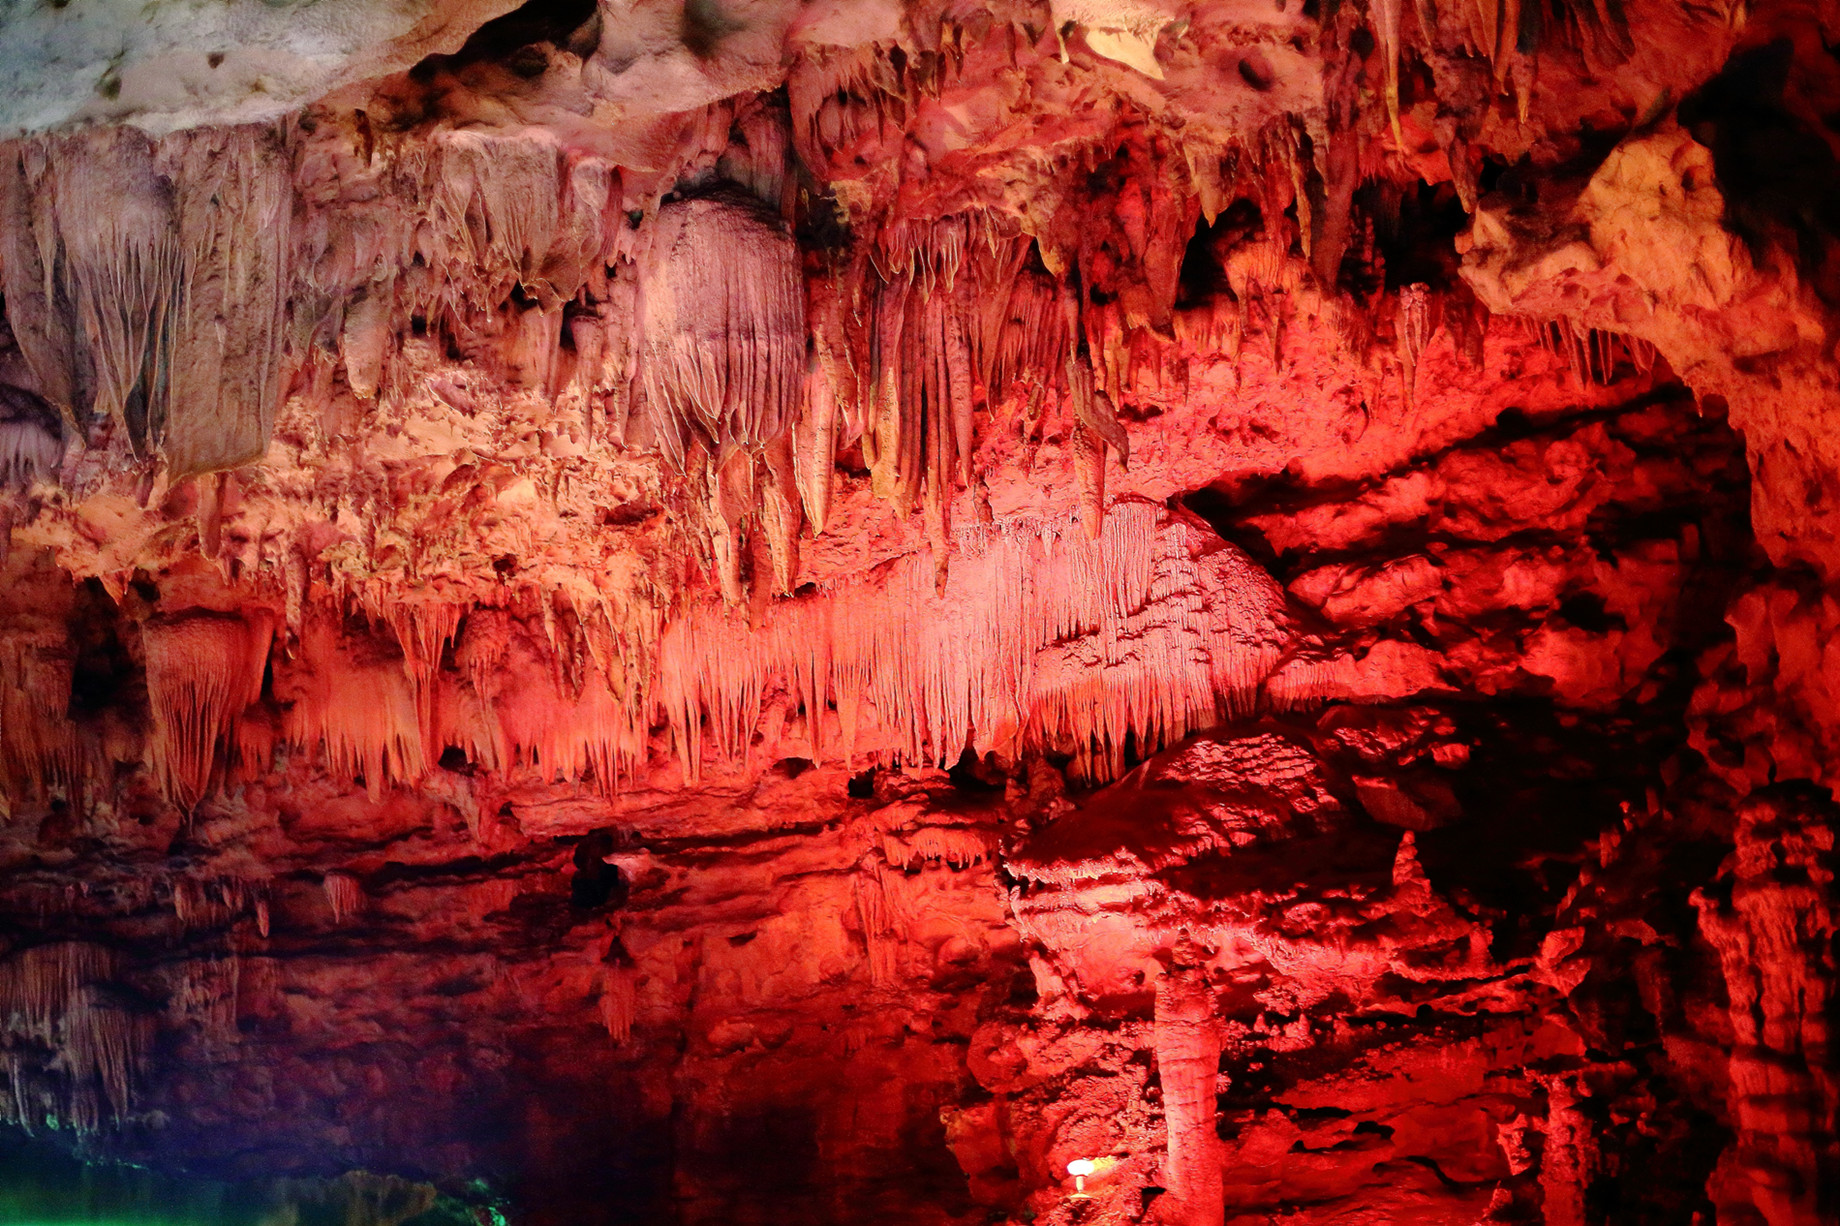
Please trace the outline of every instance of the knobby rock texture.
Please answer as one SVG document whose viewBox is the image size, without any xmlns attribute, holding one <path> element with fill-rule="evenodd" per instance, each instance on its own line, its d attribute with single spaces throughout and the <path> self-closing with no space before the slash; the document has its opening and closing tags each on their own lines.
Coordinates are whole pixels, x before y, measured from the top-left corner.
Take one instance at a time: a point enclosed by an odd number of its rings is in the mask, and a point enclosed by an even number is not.
<svg viewBox="0 0 1840 1226">
<path fill-rule="evenodd" d="M 1840 6 L 1824 0 L 996 0 L 564 0 L 146 6 L 1 4 L 0 329 L 0 1202 L 66 1158 L 272 1192 L 270 1222 L 843 1226 L 1616 1223 L 1812 1226 L 1840 1219 L 1836 838 L 1840 805 Z"/>
</svg>

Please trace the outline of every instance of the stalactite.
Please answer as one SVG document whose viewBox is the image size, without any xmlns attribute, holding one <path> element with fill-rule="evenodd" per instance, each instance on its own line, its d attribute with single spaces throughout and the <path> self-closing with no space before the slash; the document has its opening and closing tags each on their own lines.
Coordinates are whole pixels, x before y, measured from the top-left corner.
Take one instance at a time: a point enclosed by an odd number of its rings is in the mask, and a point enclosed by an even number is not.
<svg viewBox="0 0 1840 1226">
<path fill-rule="evenodd" d="M 1404 149 L 1404 142 L 1399 123 L 1399 64 L 1402 47 L 1402 0 L 1373 0 L 1370 10 L 1374 26 L 1374 32 L 1384 58 L 1384 76 L 1383 93 L 1388 117 L 1396 148 Z M 1492 11 L 1495 0 L 1481 0 L 1481 7 Z"/>
<path fill-rule="evenodd" d="M 348 384 L 353 394 L 364 400 L 375 400 L 386 380 L 386 368 L 394 335 L 393 315 L 397 312 L 393 293 L 394 281 L 386 278 L 360 291 L 355 299 L 345 307 L 339 347 Z"/>
<path fill-rule="evenodd" d="M 834 154 L 856 143 L 865 134 L 867 113 L 877 108 L 883 96 L 900 93 L 898 82 L 894 79 L 887 46 L 872 44 L 859 47 L 818 49 L 795 60 L 787 80 L 793 143 L 801 159 L 815 170 L 826 166 Z"/>
<path fill-rule="evenodd" d="M 795 472 L 794 440 L 790 433 L 783 433 L 767 443 L 763 450 L 764 475 L 761 514 L 769 547 L 773 572 L 773 590 L 779 594 L 790 595 L 797 583 L 799 556 L 799 536 L 803 521 L 800 487 Z"/>
<path fill-rule="evenodd" d="M 1079 514 L 1083 530 L 1088 540 L 1096 541 L 1100 539 L 1104 527 L 1106 443 L 1083 421 L 1076 421 L 1070 433 L 1069 445 L 1079 498 Z"/>
<path fill-rule="evenodd" d="M 171 479 L 226 469 L 258 459 L 266 452 L 281 394 L 280 373 L 289 289 L 292 197 L 290 167 L 273 130 L 251 127 L 201 129 L 173 134 L 158 142 L 156 159 L 173 184 L 177 243 L 182 259 L 175 298 L 170 343 L 170 400 L 155 440 L 167 460 Z"/>
<path fill-rule="evenodd" d="M 75 783 L 79 762 L 75 729 L 68 718 L 74 659 L 63 626 L 13 624 L 0 637 L 0 786 L 0 803 L 7 793 L 26 795 L 52 785 Z"/>
<path fill-rule="evenodd" d="M 811 523 L 814 534 L 822 534 L 828 522 L 833 491 L 838 432 L 838 401 L 832 380 L 819 365 L 806 375 L 804 409 L 795 427 L 794 474 L 805 517 Z"/>
<path fill-rule="evenodd" d="M 44 395 L 62 408 L 116 416 L 141 454 L 163 453 L 175 478 L 244 463 L 265 453 L 276 406 L 287 272 L 290 179 L 273 132 L 253 127 L 182 132 L 154 141 L 129 128 L 105 128 L 70 136 L 15 142 L 0 157 L 0 255 L 8 319 Z"/>
<path fill-rule="evenodd" d="M 0 384 L 0 488 L 11 486 L 25 488 L 36 480 L 54 478 L 63 455 L 62 427 L 54 410 L 40 396 L 21 388 Z"/>
<path fill-rule="evenodd" d="M 420 600 L 397 600 L 384 603 L 381 611 L 395 633 L 402 652 L 405 673 L 420 692 L 427 687 L 440 667 L 444 653 L 454 642 L 467 606 L 458 600 L 437 598 Z"/>
<path fill-rule="evenodd" d="M 242 881 L 231 879 L 204 879 L 182 876 L 172 881 L 172 896 L 175 918 L 181 932 L 215 929 L 227 926 L 249 909 L 250 892 Z"/>
<path fill-rule="evenodd" d="M 700 436 L 722 460 L 732 448 L 755 450 L 787 429 L 798 412 L 806 366 L 805 297 L 796 244 L 780 225 L 745 198 L 729 195 L 679 200 L 660 209 L 649 244 L 639 260 L 640 369 L 648 411 L 654 416 L 662 449 L 673 465 L 684 465 L 693 435 Z"/>
<path fill-rule="evenodd" d="M 643 711 L 643 693 L 635 683 L 616 692 L 604 663 L 591 664 L 573 687 L 549 666 L 548 653 L 520 623 L 501 610 L 478 610 L 468 618 L 455 658 L 471 685 L 443 684 L 436 714 L 435 744 L 461 747 L 471 760 L 501 772 L 523 772 L 546 781 L 592 779 L 609 791 L 644 760 L 649 722 Z"/>
<path fill-rule="evenodd" d="M 898 978 L 902 948 L 902 937 L 909 919 L 899 875 L 891 875 L 879 856 L 872 852 L 864 857 L 852 879 L 852 886 L 857 919 L 864 936 L 866 957 L 871 983 L 877 986 L 888 986 Z"/>
<path fill-rule="evenodd" d="M 1627 362 L 1637 373 L 1646 375 L 1652 371 L 1656 354 L 1655 345 L 1641 338 L 1594 328 L 1582 327 L 1568 317 L 1527 323 L 1534 337 L 1546 351 L 1564 357 L 1580 388 L 1591 384 L 1608 385 L 1616 380 L 1618 363 Z"/>
<path fill-rule="evenodd" d="M 335 924 L 342 926 L 347 920 L 361 911 L 365 902 L 364 893 L 359 883 L 349 875 L 334 872 L 326 874 L 321 883 Z"/>
<path fill-rule="evenodd" d="M 664 629 L 655 691 L 688 772 L 698 773 L 705 734 L 730 761 L 743 756 L 768 688 L 782 688 L 804 709 L 814 760 L 866 751 L 950 765 L 966 746 L 1013 756 L 1026 745 L 1062 745 L 1076 756 L 1077 770 L 1094 778 L 1114 774 L 1130 737 L 1141 747 L 1162 744 L 1248 703 L 1283 648 L 1282 599 L 1272 582 L 1234 551 L 1192 552 L 1185 529 L 1165 527 L 1157 508 L 1133 502 L 1113 508 L 1096 543 L 1035 527 L 963 525 L 955 532 L 955 562 L 943 591 L 928 560 L 915 555 L 893 564 L 883 576 L 815 596 L 777 603 L 752 628 L 727 611 L 694 607 Z M 825 743 L 826 712 L 834 705 L 844 740 L 839 746 Z"/>
<path fill-rule="evenodd" d="M 623 965 L 607 965 L 603 971 L 599 1004 L 601 1018 L 613 1043 L 617 1045 L 627 1043 L 631 1038 L 637 1007 L 638 972 L 634 967 Z"/>
<path fill-rule="evenodd" d="M 242 616 L 199 611 L 151 620 L 143 626 L 148 696 L 153 726 L 148 763 L 163 794 L 181 807 L 190 809 L 206 794 L 215 765 L 234 747 L 236 721 L 243 711 L 259 698 L 273 629 L 272 618 L 264 611 Z"/>
<path fill-rule="evenodd" d="M 132 1081 L 146 1051 L 146 1029 L 139 1019 L 110 1003 L 96 989 L 113 981 L 117 969 L 110 950 L 88 943 L 68 942 L 25 948 L 0 964 L 0 1034 L 20 1037 L 50 1049 L 56 1055 L 48 1067 L 57 1069 L 64 1081 L 63 1114 L 79 1131 L 96 1132 L 109 1119 L 120 1122 L 131 1106 Z M 13 1066 L 12 1106 L 16 1112 L 23 1107 L 18 1080 L 20 1067 Z M 7 1122 L 29 1124 L 37 1121 L 15 1117 Z"/>
<path fill-rule="evenodd" d="M 500 771 L 521 770 L 544 780 L 584 780 L 591 777 L 609 791 L 624 777 L 631 777 L 646 755 L 647 722 L 634 702 L 617 696 L 599 669 L 591 669 L 574 691 L 561 684 L 532 683 L 528 673 L 514 670 L 483 693 L 498 740 L 495 756 Z"/>
<path fill-rule="evenodd" d="M 881 279 L 869 292 L 869 319 L 862 368 L 868 372 L 869 393 L 864 397 L 863 446 L 875 493 L 905 511 L 924 497 L 930 535 L 942 539 L 954 490 L 970 483 L 975 449 L 975 375 L 981 373 L 993 396 L 1032 366 L 1031 320 L 1025 319 L 1005 346 L 1002 314 L 991 314 L 986 294 L 1003 304 L 1012 292 L 1009 284 L 984 284 L 997 265 L 972 257 L 980 234 L 985 252 L 1011 240 L 1000 239 L 982 214 L 948 218 L 917 227 L 904 223 L 886 230 L 871 250 Z"/>
<path fill-rule="evenodd" d="M 302 631 L 299 658 L 285 669 L 276 664 L 275 697 L 287 705 L 283 728 L 288 742 L 301 751 L 323 750 L 329 773 L 347 779 L 361 776 L 372 799 L 380 798 L 387 786 L 413 783 L 425 774 L 426 762 L 419 703 L 401 662 L 377 651 L 364 640 L 341 639 L 338 625 L 322 613 L 308 617 Z"/>
<path fill-rule="evenodd" d="M 996 851 L 995 839 L 986 832 L 967 828 L 926 826 L 906 838 L 886 831 L 881 835 L 879 844 L 885 859 L 892 866 L 905 870 L 927 861 L 942 862 L 956 869 L 964 869 L 991 859 Z"/>
<path fill-rule="evenodd" d="M 617 171 L 601 159 L 566 156 L 557 141 L 525 129 L 512 134 L 469 128 L 437 132 L 425 159 L 427 220 L 435 250 L 429 265 L 466 270 L 456 288 L 470 303 L 495 310 L 519 287 L 546 307 L 574 297 L 604 249 L 604 219 L 616 197 Z"/>
</svg>

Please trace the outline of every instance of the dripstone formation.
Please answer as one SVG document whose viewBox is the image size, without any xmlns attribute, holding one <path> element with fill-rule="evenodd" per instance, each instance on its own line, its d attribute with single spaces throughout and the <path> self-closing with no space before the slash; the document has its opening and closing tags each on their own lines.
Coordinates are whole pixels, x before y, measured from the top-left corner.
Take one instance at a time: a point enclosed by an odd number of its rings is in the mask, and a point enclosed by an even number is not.
<svg viewBox="0 0 1840 1226">
<path fill-rule="evenodd" d="M 123 5 L 77 0 L 0 14 L 0 881 L 0 1219 L 55 1201 L 60 1172 L 120 1170 L 236 1222 L 528 1226 L 1264 1226 L 1430 1224 L 1815 1226 L 1840 1219 L 1836 838 L 1840 739 L 1840 4 L 1645 0 L 575 0 Z"/>
</svg>

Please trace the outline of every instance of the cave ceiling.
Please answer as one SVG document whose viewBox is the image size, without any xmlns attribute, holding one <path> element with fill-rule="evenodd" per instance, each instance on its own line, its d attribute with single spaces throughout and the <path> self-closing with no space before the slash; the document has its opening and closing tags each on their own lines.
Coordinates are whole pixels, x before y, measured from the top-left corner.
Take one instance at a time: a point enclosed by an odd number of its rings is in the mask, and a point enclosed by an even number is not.
<svg viewBox="0 0 1840 1226">
<path fill-rule="evenodd" d="M 220 1223 L 644 1223 L 1687 1223 L 1808 1226 L 1840 1216 L 1833 793 L 1840 766 L 1840 57 L 1840 7 L 1797 0 L 1071 0 L 983 4 L 887 0 L 241 0 L 212 4 L 0 0 L 0 1219 L 36 1220 L 69 1160 L 209 1184 Z"/>
</svg>

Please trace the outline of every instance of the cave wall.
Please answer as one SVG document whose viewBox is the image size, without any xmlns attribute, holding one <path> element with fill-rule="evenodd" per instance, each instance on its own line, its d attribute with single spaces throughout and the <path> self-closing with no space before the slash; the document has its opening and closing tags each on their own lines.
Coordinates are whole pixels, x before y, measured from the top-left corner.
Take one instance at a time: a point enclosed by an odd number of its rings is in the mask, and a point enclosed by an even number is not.
<svg viewBox="0 0 1840 1226">
<path fill-rule="evenodd" d="M 261 90 L 237 74 L 270 52 L 265 20 L 238 27 L 180 106 L 158 67 L 219 35 L 158 13 L 82 105 L 39 89 L 0 97 L 0 519 L 0 1120 L 83 1154 L 228 1181 L 370 1170 L 427 1182 L 529 1222 L 1639 1222 L 1820 1223 L 1838 1211 L 1840 1098 L 1825 1045 L 1834 1003 L 1834 442 L 1835 15 L 1822 6 L 1100 4 L 536 3 L 515 11 L 403 10 L 307 30 Z M 0 19 L 24 38 L 76 47 L 103 9 Z"/>
</svg>

